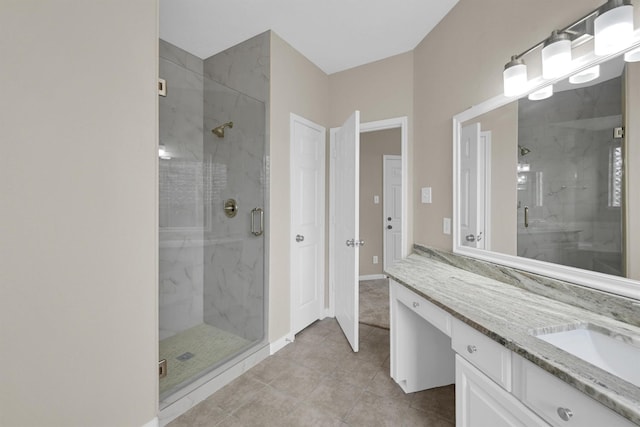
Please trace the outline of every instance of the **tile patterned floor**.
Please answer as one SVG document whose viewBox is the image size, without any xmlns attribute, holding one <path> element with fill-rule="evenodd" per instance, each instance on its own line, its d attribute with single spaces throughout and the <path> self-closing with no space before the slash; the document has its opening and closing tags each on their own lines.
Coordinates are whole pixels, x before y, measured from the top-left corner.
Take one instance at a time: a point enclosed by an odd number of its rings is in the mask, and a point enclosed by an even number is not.
<svg viewBox="0 0 640 427">
<path fill-rule="evenodd" d="M 360 324 L 360 353 L 352 352 L 335 319 L 325 319 L 315 323 L 296 336 L 296 340 L 243 375 L 171 423 L 169 427 L 240 426 L 413 426 L 450 427 L 455 425 L 455 390 L 453 385 L 406 395 L 389 376 L 389 330 Z"/>
</svg>

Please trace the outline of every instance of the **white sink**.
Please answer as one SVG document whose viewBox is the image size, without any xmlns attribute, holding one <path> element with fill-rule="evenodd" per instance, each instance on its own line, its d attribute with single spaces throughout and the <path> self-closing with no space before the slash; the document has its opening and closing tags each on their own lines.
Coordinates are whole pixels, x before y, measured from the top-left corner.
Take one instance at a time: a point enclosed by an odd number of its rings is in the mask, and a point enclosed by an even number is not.
<svg viewBox="0 0 640 427">
<path fill-rule="evenodd" d="M 568 330 L 547 333 L 543 332 L 533 333 L 536 337 L 549 343 L 604 370 L 639 387 L 640 387 L 640 343 L 626 336 L 616 334 L 604 328 L 588 324 L 570 326 Z"/>
</svg>

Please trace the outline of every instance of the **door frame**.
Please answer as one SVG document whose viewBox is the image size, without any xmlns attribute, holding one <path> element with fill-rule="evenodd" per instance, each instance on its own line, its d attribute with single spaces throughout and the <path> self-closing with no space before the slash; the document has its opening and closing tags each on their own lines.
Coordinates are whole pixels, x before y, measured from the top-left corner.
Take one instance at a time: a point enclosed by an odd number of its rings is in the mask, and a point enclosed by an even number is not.
<svg viewBox="0 0 640 427">
<path fill-rule="evenodd" d="M 402 175 L 401 177 L 402 187 L 401 202 L 402 200 L 401 233 L 401 257 L 406 257 L 408 253 L 408 210 L 409 192 L 408 185 L 409 181 L 408 176 L 408 116 L 399 117 L 363 123 L 360 124 L 360 133 L 399 128 L 401 132 L 401 152 Z M 340 128 L 330 128 L 329 195 L 329 250 L 334 247 L 335 241 L 334 228 L 335 210 L 335 168 L 334 162 L 335 154 L 335 132 Z M 329 256 L 329 304 L 326 315 L 328 317 L 335 317 L 335 267 L 333 264 L 331 256 Z"/>
<path fill-rule="evenodd" d="M 326 287 L 325 275 L 326 263 L 325 249 L 326 247 L 326 217 L 325 219 L 326 208 L 326 128 L 303 117 L 290 112 L 290 146 L 289 173 L 291 178 L 294 165 L 294 123 L 298 122 L 310 127 L 321 132 L 322 136 L 321 140 L 322 164 L 319 169 L 322 174 L 321 181 L 321 188 L 319 192 L 320 202 L 321 208 L 318 214 L 321 218 L 320 247 L 319 255 L 320 259 L 319 280 L 322 285 L 320 300 L 319 320 L 326 317 Z M 294 329 L 294 285 L 293 281 L 294 275 L 294 253 L 295 247 L 294 243 L 295 235 L 295 231 L 293 225 L 293 180 L 290 180 L 289 189 L 289 212 L 290 216 L 289 221 L 289 264 L 290 283 L 289 292 L 290 302 L 289 306 L 290 324 L 290 330 L 293 335 Z"/>
<path fill-rule="evenodd" d="M 387 198 L 386 190 L 387 170 L 387 160 L 397 159 L 399 158 L 401 162 L 401 169 L 402 167 L 402 155 L 389 155 L 385 154 L 383 157 L 383 187 L 382 191 L 383 197 L 383 214 L 382 219 L 383 251 L 382 255 L 383 261 L 383 272 L 387 267 L 387 259 L 386 255 L 387 251 L 387 233 L 385 230 L 386 219 L 385 208 L 385 201 Z M 404 246 L 404 241 L 402 241 L 401 246 Z M 401 219 L 403 216 L 401 212 Z M 401 210 L 402 212 L 402 205 Z M 402 187 L 402 181 L 401 184 Z M 401 225 L 402 228 L 402 222 Z"/>
</svg>

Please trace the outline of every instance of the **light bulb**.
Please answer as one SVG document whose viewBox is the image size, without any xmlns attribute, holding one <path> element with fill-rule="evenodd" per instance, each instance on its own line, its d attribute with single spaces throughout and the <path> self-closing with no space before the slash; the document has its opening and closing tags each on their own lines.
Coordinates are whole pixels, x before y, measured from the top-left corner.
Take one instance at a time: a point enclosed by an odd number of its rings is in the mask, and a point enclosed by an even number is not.
<svg viewBox="0 0 640 427">
<path fill-rule="evenodd" d="M 633 16 L 633 6 L 625 1 L 608 0 L 610 1 L 603 6 L 603 10 L 594 21 L 594 32 L 595 36 L 594 47 L 594 51 L 596 55 L 601 56 L 617 52 L 627 47 L 631 44 L 634 29 Z M 620 5 L 616 4 L 623 3 Z"/>
<path fill-rule="evenodd" d="M 528 99 L 533 101 L 542 100 L 551 97 L 553 94 L 553 85 L 548 85 L 528 95 Z"/>
<path fill-rule="evenodd" d="M 549 38 L 548 38 L 542 51 L 542 58 L 543 78 L 547 79 L 551 79 L 564 75 L 570 67 L 572 58 L 571 55 L 571 41 L 569 35 L 565 33 L 558 34 L 555 30 Z"/>
<path fill-rule="evenodd" d="M 577 73 L 569 77 L 569 82 L 573 84 L 580 84 L 588 82 L 597 79 L 600 75 L 600 65 L 597 65 Z"/>
<path fill-rule="evenodd" d="M 627 52 L 626 52 L 624 56 L 624 60 L 627 62 L 636 62 L 640 61 L 640 47 L 639 47 Z"/>
<path fill-rule="evenodd" d="M 516 96 L 522 94 L 526 90 L 527 80 L 527 68 L 522 59 L 518 59 L 514 56 L 509 63 L 506 64 L 503 72 L 504 90 L 505 96 Z"/>
</svg>

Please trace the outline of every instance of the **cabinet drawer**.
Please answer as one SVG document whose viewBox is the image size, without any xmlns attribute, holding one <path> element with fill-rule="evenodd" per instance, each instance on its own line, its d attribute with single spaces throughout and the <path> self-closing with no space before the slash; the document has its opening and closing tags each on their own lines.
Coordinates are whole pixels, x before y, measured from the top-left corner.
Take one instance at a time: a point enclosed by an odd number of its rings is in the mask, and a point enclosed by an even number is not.
<svg viewBox="0 0 640 427">
<path fill-rule="evenodd" d="M 453 319 L 452 328 L 452 346 L 454 351 L 477 367 L 489 377 L 503 387 L 506 391 L 511 391 L 511 351 L 457 319 Z"/>
<path fill-rule="evenodd" d="M 553 426 L 560 427 L 570 426 L 591 427 L 631 427 L 635 425 L 621 416 L 532 363 L 519 356 L 514 356 L 514 394 L 525 404 Z"/>
<path fill-rule="evenodd" d="M 392 280 L 389 281 L 392 288 L 392 296 L 410 309 L 448 336 L 451 336 L 451 316 L 446 312 L 412 291 Z"/>
</svg>

